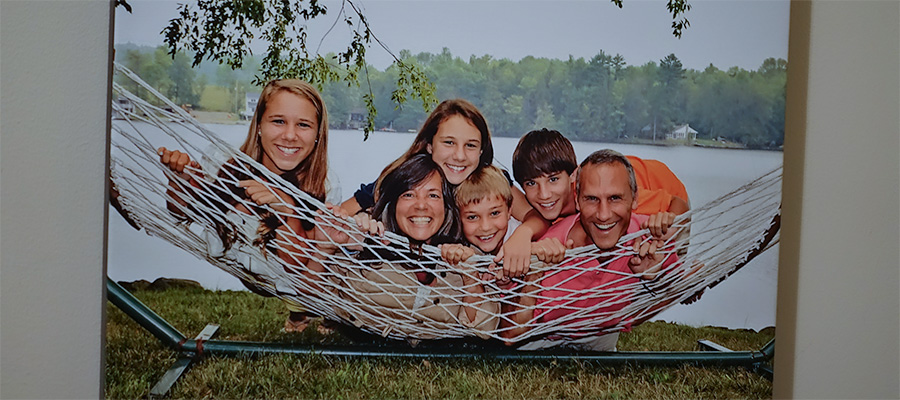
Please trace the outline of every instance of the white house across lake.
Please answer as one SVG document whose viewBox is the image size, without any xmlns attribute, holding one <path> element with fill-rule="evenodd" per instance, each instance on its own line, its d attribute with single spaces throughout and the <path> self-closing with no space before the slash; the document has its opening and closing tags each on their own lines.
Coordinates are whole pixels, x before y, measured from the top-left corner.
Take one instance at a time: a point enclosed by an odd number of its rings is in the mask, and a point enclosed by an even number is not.
<svg viewBox="0 0 900 400">
<path fill-rule="evenodd" d="M 698 132 L 689 126 L 689 124 L 685 124 L 676 127 L 672 132 L 666 135 L 667 139 L 690 141 L 695 141 Z"/>
<path fill-rule="evenodd" d="M 247 93 L 245 96 L 245 108 L 240 113 L 240 120 L 250 120 L 254 113 L 260 98 L 260 93 Z"/>
</svg>

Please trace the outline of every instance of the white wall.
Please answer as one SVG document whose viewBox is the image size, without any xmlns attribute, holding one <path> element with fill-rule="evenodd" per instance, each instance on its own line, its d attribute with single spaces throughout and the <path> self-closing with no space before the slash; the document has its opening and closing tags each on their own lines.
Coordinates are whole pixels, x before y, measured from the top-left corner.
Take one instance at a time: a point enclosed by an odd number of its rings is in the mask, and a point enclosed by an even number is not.
<svg viewBox="0 0 900 400">
<path fill-rule="evenodd" d="M 788 117 L 785 143 L 784 214 L 779 272 L 775 396 L 782 398 L 900 398 L 900 338 L 900 316 L 898 232 L 900 228 L 900 163 L 900 2 L 894 1 L 843 1 L 793 2 L 792 9 L 788 85 Z"/>
<path fill-rule="evenodd" d="M 785 149 L 785 195 L 779 294 L 775 395 L 782 398 L 900 398 L 898 262 L 900 164 L 899 160 L 900 66 L 900 2 L 886 1 L 793 3 L 792 10 L 788 127 Z M 0 0 L 0 179 L 3 195 L 0 204 L 0 318 L 0 398 L 91 398 L 101 396 L 103 283 L 105 129 L 111 5 L 101 0 L 20 1 Z"/>
<path fill-rule="evenodd" d="M 96 398 L 101 396 L 102 340 L 101 326 L 104 288 L 105 196 L 106 111 L 107 105 L 111 8 L 109 1 L 25 1 L 1 0 L 0 5 L 0 188 L 0 295 L 0 398 Z"/>
</svg>

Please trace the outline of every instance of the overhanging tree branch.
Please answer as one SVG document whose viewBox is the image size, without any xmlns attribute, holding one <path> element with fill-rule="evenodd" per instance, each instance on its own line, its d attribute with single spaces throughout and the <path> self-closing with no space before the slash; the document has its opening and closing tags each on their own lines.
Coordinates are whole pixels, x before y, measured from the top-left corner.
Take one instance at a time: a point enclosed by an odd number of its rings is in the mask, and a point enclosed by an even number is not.
<svg viewBox="0 0 900 400">
<path fill-rule="evenodd" d="M 351 33 L 352 38 L 344 51 L 334 56 L 323 57 L 318 51 L 322 40 L 313 55 L 308 52 L 306 22 L 327 15 L 327 7 L 318 0 L 200 0 L 192 4 L 185 3 L 178 6 L 179 17 L 171 20 L 162 31 L 171 56 L 182 50 L 193 54 L 193 66 L 197 65 L 205 59 L 228 65 L 233 69 L 242 68 L 245 55 L 252 55 L 251 44 L 257 39 L 267 45 L 260 69 L 254 78 L 254 84 L 262 84 L 272 79 L 296 78 L 305 80 L 321 88 L 326 82 L 341 81 L 360 87 L 360 73 L 366 73 L 366 50 L 373 40 L 393 58 L 397 73 L 396 88 L 392 91 L 391 99 L 399 108 L 412 97 L 420 99 L 426 112 L 436 105 L 435 86 L 417 64 L 401 60 L 373 34 L 363 11 L 354 0 L 342 0 L 335 22 L 325 35 L 330 34 L 337 22 L 343 19 Z M 691 7 L 686 0 L 668 0 L 667 7 L 673 18 L 673 35 L 680 38 L 682 31 L 690 25 L 684 15 Z M 365 137 L 373 130 L 376 113 L 373 90 L 366 74 L 366 92 L 362 97 L 368 113 L 365 129 Z M 621 9 L 624 0 L 610 0 Z"/>
<path fill-rule="evenodd" d="M 260 85 L 272 79 L 287 78 L 303 79 L 321 88 L 325 83 L 344 80 L 349 85 L 360 85 L 360 72 L 365 72 L 367 47 L 373 40 L 391 55 L 400 73 L 392 97 L 399 107 L 411 97 L 419 98 L 427 112 L 437 103 L 434 85 L 419 67 L 399 59 L 374 35 L 361 9 L 351 0 L 343 0 L 338 15 L 351 31 L 352 37 L 346 49 L 333 56 L 327 57 L 317 53 L 310 54 L 307 43 L 308 29 L 304 23 L 327 14 L 327 8 L 317 0 L 301 1 L 278 0 L 225 1 L 219 0 L 201 0 L 193 4 L 178 5 L 179 17 L 171 20 L 162 32 L 171 55 L 184 50 L 192 54 L 194 67 L 204 60 L 216 61 L 235 69 L 242 68 L 246 55 L 253 55 L 251 44 L 257 39 L 267 45 L 260 69 L 254 79 L 254 84 Z M 368 92 L 363 98 L 368 112 L 366 134 L 373 130 L 376 112 L 372 90 L 367 80 Z"/>
</svg>

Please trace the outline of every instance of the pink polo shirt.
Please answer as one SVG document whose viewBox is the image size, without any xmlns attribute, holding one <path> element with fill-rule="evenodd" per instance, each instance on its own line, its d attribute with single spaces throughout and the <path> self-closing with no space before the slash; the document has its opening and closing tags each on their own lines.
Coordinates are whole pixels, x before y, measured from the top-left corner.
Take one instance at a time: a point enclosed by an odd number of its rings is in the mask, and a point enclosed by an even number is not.
<svg viewBox="0 0 900 400">
<path fill-rule="evenodd" d="M 568 267 L 586 259 L 576 259 L 553 270 L 545 271 L 541 283 L 542 289 L 535 314 L 543 322 L 565 318 L 570 314 L 590 308 L 590 312 L 563 322 L 562 325 L 578 324 L 578 330 L 614 327 L 621 320 L 621 316 L 612 316 L 630 303 L 631 291 L 619 290 L 622 286 L 640 283 L 640 278 L 627 276 L 633 274 L 629 265 L 629 257 L 620 257 L 613 260 L 601 269 L 596 268 L 601 264 L 597 259 L 590 260 L 581 265 Z M 575 214 L 559 221 L 550 228 L 542 238 L 556 238 L 565 243 L 569 233 L 576 223 L 580 223 L 580 214 Z M 640 230 L 640 224 L 650 218 L 646 215 L 632 214 L 626 234 L 630 234 Z M 677 261 L 677 256 L 673 254 L 664 261 L 664 268 Z M 632 328 L 629 322 L 624 327 L 623 331 L 628 331 Z M 633 241 L 628 241 L 625 246 L 633 246 Z"/>
</svg>

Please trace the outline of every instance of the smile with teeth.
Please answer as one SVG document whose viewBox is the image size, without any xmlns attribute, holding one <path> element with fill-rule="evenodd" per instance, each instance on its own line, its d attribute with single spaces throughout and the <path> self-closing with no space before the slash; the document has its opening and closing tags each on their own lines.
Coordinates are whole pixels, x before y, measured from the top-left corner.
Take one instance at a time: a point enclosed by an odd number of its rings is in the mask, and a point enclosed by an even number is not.
<svg viewBox="0 0 900 400">
<path fill-rule="evenodd" d="M 495 233 L 485 236 L 478 236 L 478 239 L 486 242 L 492 239 L 496 235 L 496 231 Z"/>
<path fill-rule="evenodd" d="M 552 201 L 554 202 L 544 203 L 539 203 L 540 206 L 546 208 L 550 208 L 554 206 L 557 202 L 558 201 Z"/>
<path fill-rule="evenodd" d="M 451 171 L 459 173 L 460 172 L 464 171 L 466 168 L 466 166 L 458 166 L 449 164 L 445 164 Z"/>
<path fill-rule="evenodd" d="M 432 220 L 432 218 L 430 217 L 412 217 L 410 218 L 409 219 L 411 223 L 418 225 L 425 225 L 429 224 Z"/>
<path fill-rule="evenodd" d="M 298 147 L 289 147 L 279 146 L 275 146 L 281 151 L 286 154 L 291 155 L 295 153 L 301 149 Z"/>
<path fill-rule="evenodd" d="M 607 224 L 603 225 L 605 224 L 594 223 L 594 226 L 601 230 L 608 230 L 613 228 L 617 223 L 614 222 L 614 223 Z"/>
</svg>

